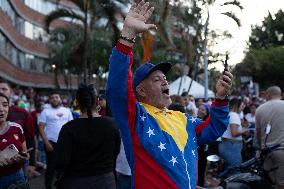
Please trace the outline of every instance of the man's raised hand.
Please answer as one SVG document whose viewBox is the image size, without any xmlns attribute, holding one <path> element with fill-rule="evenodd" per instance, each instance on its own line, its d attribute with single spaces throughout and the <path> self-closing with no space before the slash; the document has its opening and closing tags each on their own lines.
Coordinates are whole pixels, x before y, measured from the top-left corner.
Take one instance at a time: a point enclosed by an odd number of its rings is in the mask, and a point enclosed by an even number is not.
<svg viewBox="0 0 284 189">
<path fill-rule="evenodd" d="M 226 71 L 225 70 L 224 74 L 221 75 L 216 84 L 216 98 L 224 99 L 226 96 L 230 94 L 230 91 L 232 86 L 232 82 L 233 76 L 230 72 Z"/>
<path fill-rule="evenodd" d="M 156 29 L 156 26 L 153 24 L 146 24 L 147 21 L 152 14 L 154 9 L 154 7 L 149 7 L 149 2 L 146 2 L 143 0 L 140 3 L 136 4 L 137 3 L 132 3 L 130 10 L 127 15 L 125 19 L 123 29 L 121 35 L 122 33 L 122 36 L 130 38 L 134 38 L 138 35 L 137 34 L 141 33 L 150 29 Z"/>
</svg>

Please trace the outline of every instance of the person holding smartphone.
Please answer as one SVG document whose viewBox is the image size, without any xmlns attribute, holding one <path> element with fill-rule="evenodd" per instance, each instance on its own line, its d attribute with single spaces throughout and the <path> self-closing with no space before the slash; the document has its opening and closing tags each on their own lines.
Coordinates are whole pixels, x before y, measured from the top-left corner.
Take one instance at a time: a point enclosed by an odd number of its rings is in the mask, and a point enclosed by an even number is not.
<svg viewBox="0 0 284 189">
<path fill-rule="evenodd" d="M 198 145 L 206 144 L 219 138 L 227 128 L 229 120 L 229 112 L 227 104 L 227 96 L 230 92 L 233 77 L 230 72 L 225 71 L 216 82 L 216 99 L 212 102 L 210 116 L 204 121 L 181 112 L 168 110 L 167 108 L 171 103 L 171 99 L 169 93 L 169 84 L 165 75 L 171 68 L 171 64 L 167 63 L 153 64 L 149 62 L 143 64 L 138 67 L 133 75 L 132 73 L 133 55 L 133 48 L 136 36 L 150 29 L 156 29 L 155 25 L 146 23 L 155 9 L 149 3 L 142 0 L 137 4 L 133 3 L 129 11 L 126 16 L 120 38 L 112 52 L 110 59 L 109 73 L 106 92 L 107 100 L 112 113 L 118 124 L 125 149 L 126 156 L 130 166 L 132 175 L 131 182 L 132 188 L 139 189 L 157 189 L 161 188 L 166 189 L 183 189 L 196 188 L 197 180 L 197 163 L 198 159 L 197 150 Z"/>
<path fill-rule="evenodd" d="M 22 170 L 24 163 L 24 161 L 29 159 L 29 154 L 25 152 L 27 152 L 25 139 L 22 127 L 16 123 L 7 121 L 7 119 L 9 108 L 9 98 L 2 93 L 0 93 L 0 151 L 4 153 L 9 152 L 8 146 L 13 146 L 10 150 L 19 151 L 15 156 L 8 158 L 0 158 L 0 189 L 4 189 L 9 187 L 11 185 L 21 186 L 23 189 L 29 187 L 25 179 L 24 174 Z"/>
</svg>

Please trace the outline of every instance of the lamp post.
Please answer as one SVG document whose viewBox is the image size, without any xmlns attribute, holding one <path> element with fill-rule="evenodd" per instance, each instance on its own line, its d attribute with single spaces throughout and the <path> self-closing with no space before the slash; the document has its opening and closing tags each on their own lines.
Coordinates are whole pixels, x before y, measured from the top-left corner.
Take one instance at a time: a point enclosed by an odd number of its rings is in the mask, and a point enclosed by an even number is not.
<svg viewBox="0 0 284 189">
<path fill-rule="evenodd" d="M 54 82 L 55 88 L 59 88 L 59 83 L 57 79 L 57 75 L 56 64 L 52 64 L 51 66 L 52 72 L 54 75 Z"/>
<path fill-rule="evenodd" d="M 208 100 L 208 57 L 207 40 L 208 29 L 209 21 L 209 11 L 206 12 L 208 12 L 208 16 L 205 24 L 204 39 L 204 44 L 203 48 L 204 54 L 204 91 L 205 89 L 204 93 L 204 96 L 205 100 Z"/>
<path fill-rule="evenodd" d="M 53 71 L 54 72 L 56 68 L 56 65 L 54 64 L 52 64 L 51 67 Z"/>
</svg>

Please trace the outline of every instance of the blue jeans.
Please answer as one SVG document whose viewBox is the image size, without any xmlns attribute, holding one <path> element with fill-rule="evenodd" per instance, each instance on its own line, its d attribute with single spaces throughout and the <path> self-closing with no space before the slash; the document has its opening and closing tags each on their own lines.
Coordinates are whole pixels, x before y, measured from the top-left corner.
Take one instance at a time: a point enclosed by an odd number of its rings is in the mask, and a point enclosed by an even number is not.
<svg viewBox="0 0 284 189">
<path fill-rule="evenodd" d="M 241 153 L 242 149 L 242 141 L 227 140 L 223 140 L 219 145 L 219 151 L 220 155 L 225 161 L 225 169 L 226 169 L 233 166 L 239 166 L 242 162 L 242 157 Z"/>
<path fill-rule="evenodd" d="M 18 171 L 16 172 L 6 176 L 1 176 L 0 179 L 0 189 L 4 189 L 11 185 L 11 184 L 22 183 L 22 184 L 26 183 L 26 181 L 24 175 L 22 171 Z"/>
</svg>

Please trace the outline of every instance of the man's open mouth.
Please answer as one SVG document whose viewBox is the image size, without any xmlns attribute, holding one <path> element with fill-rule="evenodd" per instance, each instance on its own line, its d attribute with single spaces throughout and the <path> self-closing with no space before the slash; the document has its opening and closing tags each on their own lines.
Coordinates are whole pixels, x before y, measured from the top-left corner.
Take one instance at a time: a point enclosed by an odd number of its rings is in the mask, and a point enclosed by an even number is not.
<svg viewBox="0 0 284 189">
<path fill-rule="evenodd" d="M 0 114 L 0 118 L 3 118 L 4 116 L 4 114 Z"/>
<path fill-rule="evenodd" d="M 163 92 L 161 93 L 169 95 L 169 89 L 165 89 L 161 91 Z"/>
</svg>

